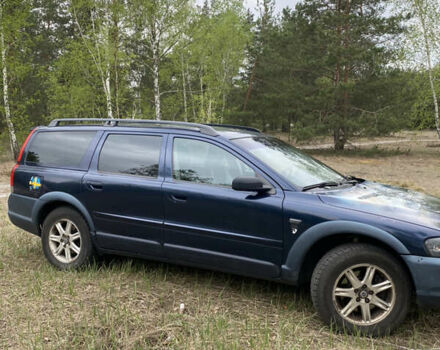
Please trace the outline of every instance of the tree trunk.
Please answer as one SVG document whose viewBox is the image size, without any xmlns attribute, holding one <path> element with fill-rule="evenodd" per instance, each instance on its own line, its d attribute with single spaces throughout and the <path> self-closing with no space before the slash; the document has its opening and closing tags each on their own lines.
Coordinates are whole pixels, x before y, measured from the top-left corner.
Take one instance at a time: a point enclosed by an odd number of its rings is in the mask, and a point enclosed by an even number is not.
<svg viewBox="0 0 440 350">
<path fill-rule="evenodd" d="M 436 91 L 435 89 L 433 73 L 431 55 L 431 49 L 428 36 L 425 19 L 425 12 L 420 2 L 416 2 L 416 5 L 419 12 L 419 18 L 422 28 L 423 32 L 427 63 L 428 73 L 429 80 L 434 104 L 434 116 L 436 129 L 439 140 L 440 138 L 440 133 L 439 112 L 439 108 Z"/>
<path fill-rule="evenodd" d="M 161 120 L 161 104 L 160 97 L 159 76 L 159 59 L 158 54 L 156 47 L 154 47 L 153 50 L 153 84 L 154 94 L 155 114 L 156 120 Z"/>
<path fill-rule="evenodd" d="M 247 91 L 245 99 L 243 106 L 243 111 L 245 111 L 247 107 L 248 102 L 249 102 L 253 86 L 253 82 L 255 78 L 255 75 L 257 64 L 258 59 L 256 58 L 253 65 Z"/>
<path fill-rule="evenodd" d="M 8 74 L 6 60 L 6 48 L 4 38 L 3 26 L 2 19 L 2 4 L 0 4 L 0 43 L 1 55 L 3 67 L 2 71 L 3 73 L 3 93 L 5 116 L 6 122 L 8 129 L 10 141 L 10 146 L 12 154 L 14 157 L 14 159 L 17 159 L 19 151 L 15 131 L 14 126 L 12 122 L 11 117 L 9 102 L 8 81 Z"/>
<path fill-rule="evenodd" d="M 113 119 L 112 104 L 111 99 L 110 80 L 110 65 L 108 61 L 107 60 L 106 67 L 106 75 L 105 80 L 104 87 L 106 98 L 107 114 L 108 118 L 109 118 Z"/>
<path fill-rule="evenodd" d="M 109 38 L 110 33 L 109 28 L 110 30 L 110 17 L 108 5 L 108 2 L 106 2 L 105 7 L 105 25 L 104 29 L 105 41 L 105 83 L 104 89 L 106 96 L 106 102 L 108 119 L 109 118 L 113 119 L 112 103 L 111 98 L 110 75 L 110 36 Z"/>
<path fill-rule="evenodd" d="M 340 151 L 343 150 L 346 142 L 346 140 L 344 128 L 336 128 L 334 131 L 334 147 L 336 151 Z"/>
<path fill-rule="evenodd" d="M 73 12 L 76 24 L 78 28 L 81 37 L 94 62 L 100 76 L 106 100 L 107 117 L 113 119 L 112 105 L 111 100 L 110 75 L 109 48 L 110 43 L 109 36 L 109 27 L 110 23 L 108 5 L 106 2 L 105 13 L 104 29 L 100 28 L 99 31 L 104 30 L 105 44 L 104 52 L 105 72 L 102 66 L 103 64 L 103 59 L 102 59 L 95 24 L 95 15 L 92 9 L 90 15 L 96 53 L 94 53 L 91 47 L 87 44 L 87 40 L 84 34 L 76 15 L 75 10 Z"/>
<path fill-rule="evenodd" d="M 184 121 L 186 122 L 188 121 L 187 104 L 186 86 L 185 75 L 184 63 L 183 54 L 181 56 L 182 80 L 183 95 L 184 109 Z"/>
<path fill-rule="evenodd" d="M 205 118 L 204 101 L 204 90 L 203 86 L 202 69 L 199 77 L 200 81 L 200 94 L 201 100 L 200 98 L 201 104 L 201 116 L 203 121 L 206 121 L 204 120 Z"/>
<path fill-rule="evenodd" d="M 197 120 L 196 109 L 194 102 L 194 97 L 192 91 L 191 81 L 191 77 L 189 73 L 189 66 L 187 62 L 186 67 L 186 73 L 188 85 L 192 108 L 193 116 L 193 120 L 195 121 Z"/>
<path fill-rule="evenodd" d="M 119 100 L 119 71 L 118 73 L 119 67 L 118 57 L 119 49 L 119 22 L 118 11 L 112 10 L 112 17 L 113 26 L 112 30 L 113 32 L 111 36 L 112 38 L 114 50 L 114 93 L 115 101 L 116 117 L 120 119 Z M 113 6 L 116 2 L 116 0 L 113 0 Z"/>
</svg>

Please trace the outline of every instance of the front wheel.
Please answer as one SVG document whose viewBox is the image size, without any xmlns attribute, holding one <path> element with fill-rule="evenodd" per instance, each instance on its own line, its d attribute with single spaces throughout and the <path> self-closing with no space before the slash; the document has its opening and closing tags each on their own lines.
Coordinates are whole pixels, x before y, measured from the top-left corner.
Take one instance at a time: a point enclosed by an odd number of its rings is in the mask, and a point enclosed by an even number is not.
<svg viewBox="0 0 440 350">
<path fill-rule="evenodd" d="M 411 290 L 408 274 L 397 259 L 383 249 L 367 244 L 347 244 L 336 247 L 321 258 L 313 272 L 311 284 L 311 292 L 313 303 L 320 316 L 325 322 L 333 324 L 339 329 L 345 330 L 350 333 L 358 332 L 362 334 L 376 336 L 388 334 L 402 322 L 409 310 Z"/>
</svg>

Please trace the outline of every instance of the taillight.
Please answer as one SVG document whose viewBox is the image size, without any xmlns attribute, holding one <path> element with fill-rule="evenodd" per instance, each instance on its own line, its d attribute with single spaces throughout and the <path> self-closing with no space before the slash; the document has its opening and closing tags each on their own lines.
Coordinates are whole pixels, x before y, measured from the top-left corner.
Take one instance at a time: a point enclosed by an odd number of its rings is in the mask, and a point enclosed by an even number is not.
<svg viewBox="0 0 440 350">
<path fill-rule="evenodd" d="M 33 128 L 27 137 L 21 148 L 20 152 L 17 159 L 17 163 L 19 163 L 20 162 L 23 155 L 24 150 L 29 140 L 36 129 L 37 128 Z"/>
<path fill-rule="evenodd" d="M 26 146 L 32 135 L 36 129 L 35 127 L 34 129 L 32 129 L 22 146 L 17 159 L 17 163 L 13 166 L 12 171 L 11 169 L 10 180 L 11 192 L 13 192 L 14 180 L 15 171 L 18 167 L 23 155 L 24 150 L 26 147 Z"/>
<path fill-rule="evenodd" d="M 18 164 L 15 164 L 12 169 L 11 172 L 10 176 L 10 180 L 11 192 L 13 192 L 14 180 L 14 176 L 16 168 L 17 170 Z"/>
</svg>

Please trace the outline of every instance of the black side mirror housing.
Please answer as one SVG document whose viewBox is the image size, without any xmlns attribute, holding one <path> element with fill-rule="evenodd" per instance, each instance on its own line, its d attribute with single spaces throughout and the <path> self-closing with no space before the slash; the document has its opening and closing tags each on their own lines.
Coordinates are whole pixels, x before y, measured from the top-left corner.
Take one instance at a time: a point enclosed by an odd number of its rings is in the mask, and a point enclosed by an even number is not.
<svg viewBox="0 0 440 350">
<path fill-rule="evenodd" d="M 262 179 L 255 177 L 238 177 L 234 179 L 232 183 L 232 187 L 234 190 L 241 191 L 255 192 L 262 193 L 267 192 L 271 190 L 271 187 L 266 185 L 263 181 Z"/>
</svg>

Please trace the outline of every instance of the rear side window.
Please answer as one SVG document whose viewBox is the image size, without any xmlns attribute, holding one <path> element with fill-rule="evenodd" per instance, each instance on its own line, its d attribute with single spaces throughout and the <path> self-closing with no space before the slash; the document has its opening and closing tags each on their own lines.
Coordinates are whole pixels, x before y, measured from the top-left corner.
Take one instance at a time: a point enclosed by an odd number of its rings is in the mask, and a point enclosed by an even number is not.
<svg viewBox="0 0 440 350">
<path fill-rule="evenodd" d="M 79 168 L 81 161 L 87 150 L 92 140 L 96 134 L 96 131 L 67 131 L 57 132 L 40 132 L 35 135 L 29 147 L 26 158 L 26 164 L 33 165 L 61 167 L 74 168 Z"/>
<path fill-rule="evenodd" d="M 113 134 L 108 136 L 102 148 L 99 159 L 98 170 L 103 172 L 118 173 L 132 175 L 152 177 L 158 177 L 160 152 L 162 143 L 162 136 L 138 135 L 119 135 Z"/>
</svg>

